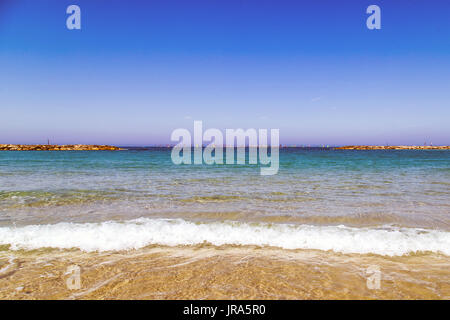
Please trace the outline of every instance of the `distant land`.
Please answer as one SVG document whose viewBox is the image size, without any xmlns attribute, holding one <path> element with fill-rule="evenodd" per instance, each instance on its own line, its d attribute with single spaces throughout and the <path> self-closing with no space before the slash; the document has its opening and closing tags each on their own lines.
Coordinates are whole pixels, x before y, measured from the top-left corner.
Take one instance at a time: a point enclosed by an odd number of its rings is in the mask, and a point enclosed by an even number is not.
<svg viewBox="0 0 450 320">
<path fill-rule="evenodd" d="M 105 150 L 109 151 L 120 150 L 124 150 L 118 147 L 106 145 L 83 145 L 79 144 L 75 145 L 20 145 L 4 144 L 0 144 L 0 150 L 5 151 L 65 151 L 84 151 Z"/>
<path fill-rule="evenodd" d="M 336 147 L 335 150 L 450 150 L 450 146 L 374 146 L 360 145 L 358 146 L 348 146 Z"/>
<path fill-rule="evenodd" d="M 6 144 L 0 144 L 0 151 L 95 151 L 99 150 L 112 151 L 119 150 L 138 149 L 136 150 L 144 149 L 144 147 L 127 147 L 123 148 L 109 145 L 84 145 L 80 144 L 72 145 L 28 145 Z M 333 147 L 323 147 L 320 149 L 337 150 L 450 150 L 450 146 L 384 146 L 362 145 L 347 145 L 349 146 Z M 166 145 L 168 146 L 157 146 L 164 148 L 170 148 L 174 146 Z M 315 149 L 321 147 L 309 147 L 305 149 Z M 299 148 L 305 148 L 304 146 Z M 146 147 L 151 148 L 153 147 Z"/>
</svg>

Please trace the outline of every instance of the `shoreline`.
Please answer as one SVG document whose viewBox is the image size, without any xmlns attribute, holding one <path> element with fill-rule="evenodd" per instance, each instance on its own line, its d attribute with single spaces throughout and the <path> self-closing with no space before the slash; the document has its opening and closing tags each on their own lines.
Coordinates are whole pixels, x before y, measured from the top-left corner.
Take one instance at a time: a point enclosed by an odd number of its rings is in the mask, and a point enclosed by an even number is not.
<svg viewBox="0 0 450 320">
<path fill-rule="evenodd" d="M 398 257 L 387 257 L 374 255 L 344 254 L 314 250 L 284 250 L 251 246 L 236 246 L 230 245 L 218 247 L 204 245 L 171 247 L 152 246 L 137 250 L 102 252 L 85 252 L 78 250 L 63 250 L 45 249 L 29 251 L 0 251 L 0 299 L 172 299 L 450 299 L 450 273 L 448 269 L 449 257 L 431 253 Z M 70 290 L 66 284 L 70 275 L 67 270 L 72 266 L 80 267 L 80 287 Z M 380 270 L 380 285 L 378 289 L 369 287 L 374 266 Z"/>
<path fill-rule="evenodd" d="M 126 150 L 115 146 L 103 145 L 83 145 L 79 144 L 75 145 L 22 145 L 4 144 L 0 144 L 0 151 L 107 151 Z"/>
</svg>

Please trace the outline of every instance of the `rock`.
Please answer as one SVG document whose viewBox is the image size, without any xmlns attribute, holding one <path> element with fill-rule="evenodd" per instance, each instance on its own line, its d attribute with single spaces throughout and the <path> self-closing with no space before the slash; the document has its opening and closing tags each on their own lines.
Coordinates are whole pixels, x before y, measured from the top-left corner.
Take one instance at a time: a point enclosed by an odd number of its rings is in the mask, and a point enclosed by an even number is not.
<svg viewBox="0 0 450 320">
<path fill-rule="evenodd" d="M 75 145 L 20 145 L 0 144 L 0 151 L 6 151 L 4 150 L 13 151 L 61 151 L 81 151 L 81 150 L 85 151 L 96 150 L 96 151 L 103 150 L 111 151 L 120 150 L 125 150 L 118 147 L 113 146 L 101 145 L 103 146 L 97 145 L 79 145 L 81 144 Z"/>
<path fill-rule="evenodd" d="M 450 150 L 450 146 L 367 146 L 363 145 L 361 146 L 350 146 L 336 147 L 335 150 Z"/>
</svg>

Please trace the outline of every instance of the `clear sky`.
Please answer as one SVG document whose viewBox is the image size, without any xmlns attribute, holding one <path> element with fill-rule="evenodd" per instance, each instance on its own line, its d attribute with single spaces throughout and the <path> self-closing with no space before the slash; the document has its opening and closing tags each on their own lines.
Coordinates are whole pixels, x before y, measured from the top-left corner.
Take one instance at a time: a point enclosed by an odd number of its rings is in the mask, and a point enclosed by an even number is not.
<svg viewBox="0 0 450 320">
<path fill-rule="evenodd" d="M 267 0 L 127 0 L 0 0 L 0 143 L 46 143 L 48 137 L 54 143 L 99 143 L 122 145 L 146 145 L 170 142 L 170 133 L 179 126 L 192 130 L 194 120 L 202 120 L 205 128 L 279 128 L 281 144 L 419 144 L 450 144 L 450 1 L 424 0 L 311 0 L 305 1 Z M 75 3 L 81 7 L 82 30 L 66 29 L 66 7 Z M 366 8 L 373 3 L 381 7 L 382 30 L 368 30 Z"/>
</svg>

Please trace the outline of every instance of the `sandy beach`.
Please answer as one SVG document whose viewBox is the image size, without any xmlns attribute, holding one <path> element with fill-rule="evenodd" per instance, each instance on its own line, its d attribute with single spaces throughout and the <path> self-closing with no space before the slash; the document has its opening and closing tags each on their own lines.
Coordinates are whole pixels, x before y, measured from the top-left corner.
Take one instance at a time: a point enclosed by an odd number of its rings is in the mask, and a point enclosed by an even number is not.
<svg viewBox="0 0 450 320">
<path fill-rule="evenodd" d="M 280 310 L 300 317 L 306 313 L 302 306 L 314 305 L 314 316 L 334 308 L 323 307 L 324 303 L 280 300 L 450 300 L 450 1 L 0 1 L 0 300 L 157 300 L 131 303 L 141 305 L 150 317 L 162 310 L 166 318 L 280 318 Z M 59 313 L 45 305 L 44 316 L 50 312 L 60 316 L 73 310 L 89 314 L 77 306 Z M 359 316 L 388 309 L 368 307 Z M 128 307 L 117 301 L 112 303 L 131 316 Z M 340 302 L 346 315 L 350 307 Z M 15 316 L 18 303 L 11 303 Z"/>
<path fill-rule="evenodd" d="M 252 166 L 188 166 L 176 166 L 170 160 L 170 149 L 155 148 L 150 150 L 131 150 L 116 152 L 90 151 L 16 151 L 2 151 L 0 176 L 0 299 L 450 299 L 450 243 L 448 150 L 367 151 L 282 149 L 280 173 L 267 180 Z M 66 284 L 75 279 L 74 270 L 79 270 L 79 287 Z"/>
<path fill-rule="evenodd" d="M 282 250 L 270 248 L 198 245 L 173 247 L 152 246 L 138 250 L 118 252 L 88 253 L 77 250 L 39 250 L 14 252 L 13 258 L 3 250 L 0 254 L 0 299 L 450 299 L 450 282 L 449 257 L 436 254 L 426 254 L 397 257 L 386 257 L 375 255 L 339 254 L 314 250 Z M 71 290 L 67 286 L 69 266 L 80 266 L 80 288 Z M 379 289 L 371 289 L 368 282 L 370 266 L 378 266 L 381 274 Z"/>
</svg>

